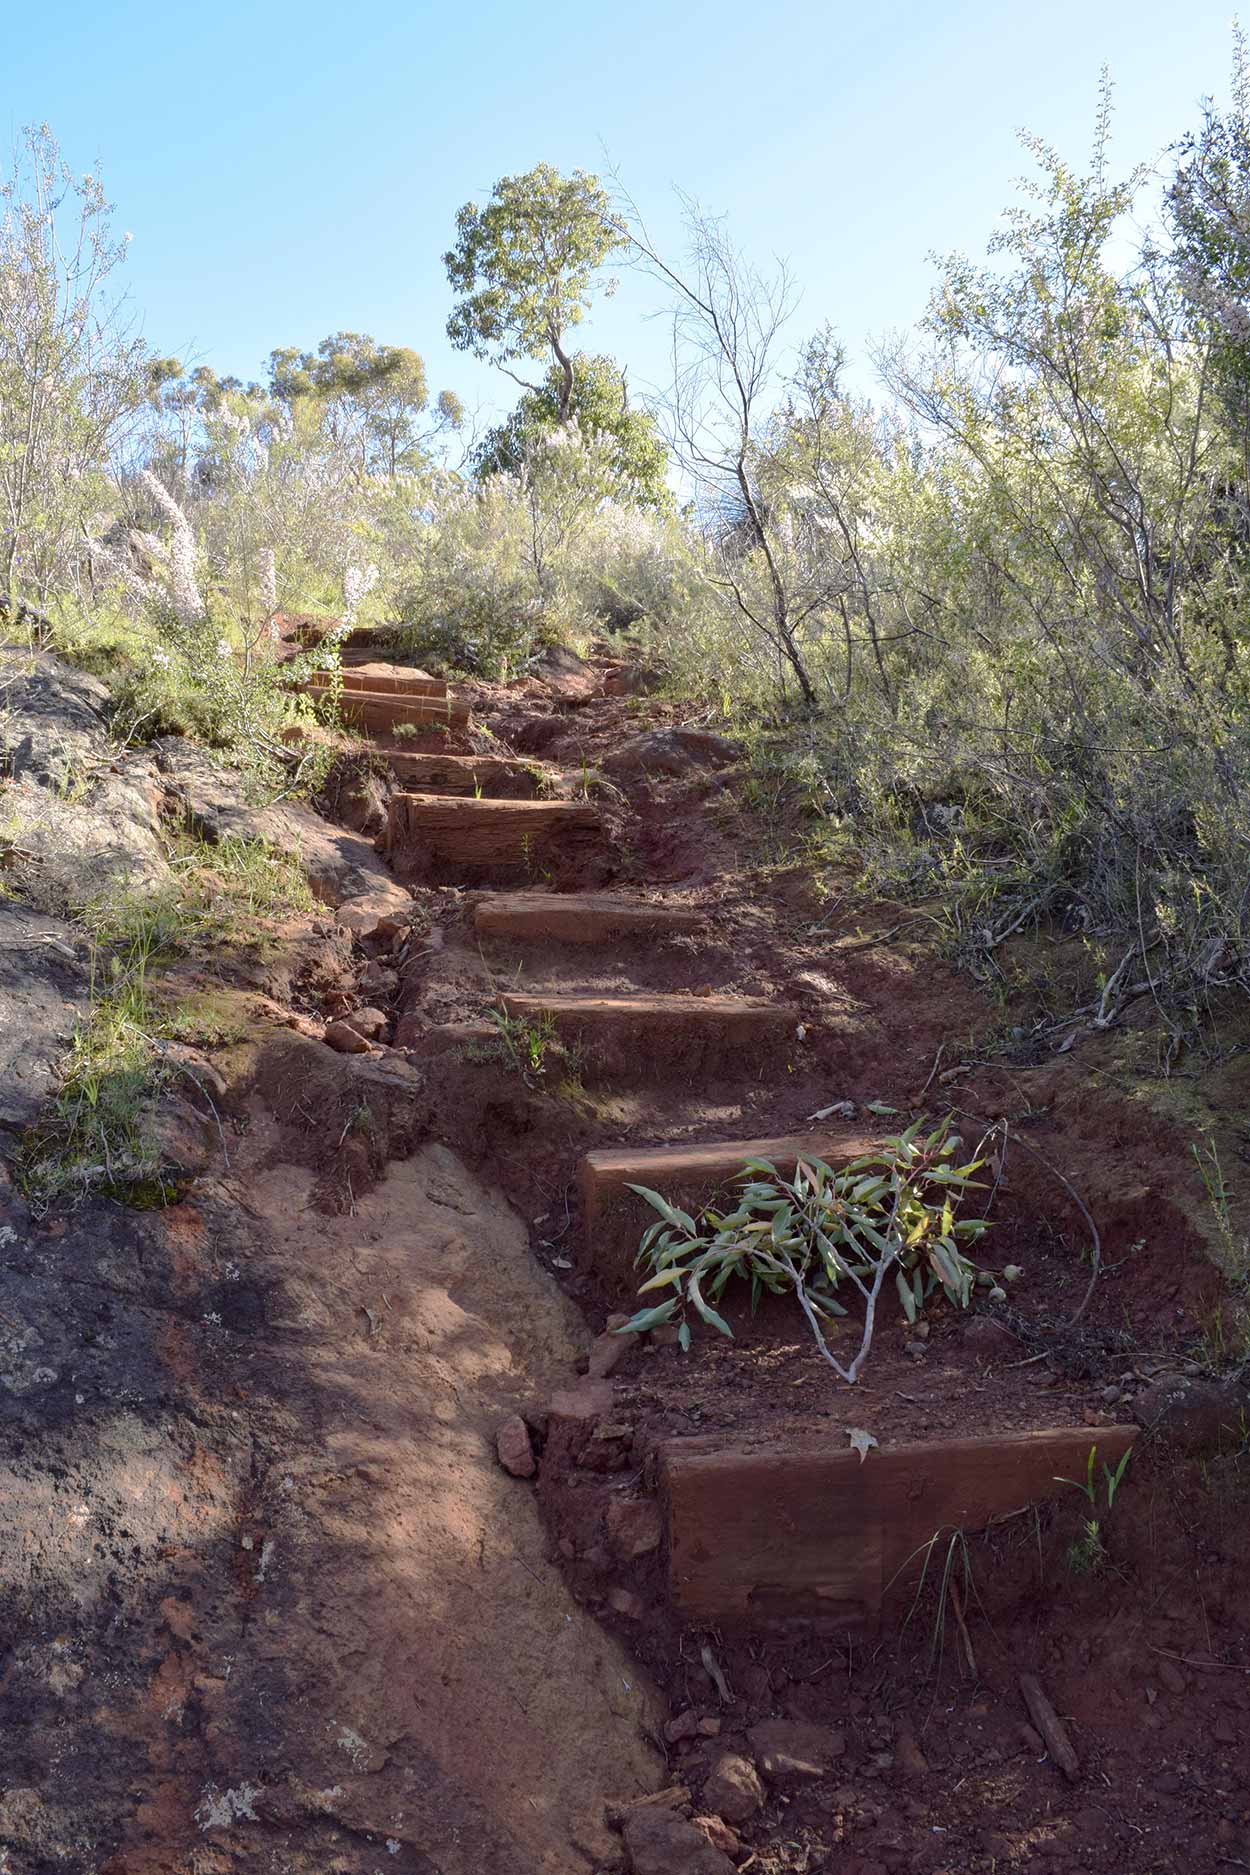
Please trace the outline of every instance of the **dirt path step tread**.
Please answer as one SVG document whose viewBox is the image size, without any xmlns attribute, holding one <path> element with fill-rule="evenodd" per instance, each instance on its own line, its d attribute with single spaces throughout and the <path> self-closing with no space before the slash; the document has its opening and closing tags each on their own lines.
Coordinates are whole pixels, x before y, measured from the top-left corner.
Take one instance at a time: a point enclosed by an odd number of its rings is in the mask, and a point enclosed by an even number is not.
<svg viewBox="0 0 1250 1875">
<path fill-rule="evenodd" d="M 543 994 L 533 995 L 506 993 L 502 1000 L 514 1013 L 527 1014 L 550 1011 L 552 1015 L 611 1020 L 624 1017 L 658 1027 L 675 1018 L 711 1024 L 741 1025 L 745 1028 L 785 1028 L 798 1023 L 798 1013 L 786 1005 L 760 999 L 678 993 L 617 996 Z"/>
<path fill-rule="evenodd" d="M 678 935 L 698 932 L 706 926 L 706 916 L 699 907 L 662 900 L 650 901 L 608 893 L 579 893 L 559 894 L 528 892 L 493 897 L 478 904 L 473 915 L 478 935 L 523 940 L 552 939 L 573 944 L 598 944 L 625 937 Z"/>
<path fill-rule="evenodd" d="M 674 994 L 597 995 L 508 993 L 500 1001 L 511 1018 L 532 1025 L 551 1025 L 562 1044 L 572 1049 L 578 1059 L 578 1071 L 599 1081 L 640 1084 L 702 1079 L 722 1071 L 748 1071 L 764 1057 L 785 1060 L 800 1026 L 797 1012 L 782 1004 L 720 996 Z"/>
</svg>

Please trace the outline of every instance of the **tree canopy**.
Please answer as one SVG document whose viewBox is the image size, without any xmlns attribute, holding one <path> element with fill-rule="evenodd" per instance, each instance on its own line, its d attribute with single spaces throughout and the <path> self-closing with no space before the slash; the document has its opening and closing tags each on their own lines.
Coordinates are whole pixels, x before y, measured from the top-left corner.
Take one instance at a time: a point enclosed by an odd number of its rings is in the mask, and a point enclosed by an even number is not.
<svg viewBox="0 0 1250 1875">
<path fill-rule="evenodd" d="M 668 451 L 652 413 L 630 406 L 624 374 L 610 357 L 581 353 L 572 355 L 573 383 L 567 417 L 575 422 L 583 436 L 601 438 L 609 445 L 611 465 L 626 498 L 643 506 L 666 510 L 673 501 L 666 479 Z M 540 387 L 525 392 L 507 420 L 487 433 L 474 459 L 478 476 L 519 471 L 536 442 L 560 426 L 564 372 L 558 364 L 553 364 Z"/>
<path fill-rule="evenodd" d="M 518 359 L 540 359 L 549 354 L 559 372 L 556 380 L 558 421 L 568 421 L 574 395 L 574 367 L 565 335 L 585 317 L 596 277 L 606 262 L 628 242 L 599 178 L 577 169 L 568 178 L 546 163 L 522 175 L 501 178 L 484 208 L 467 202 L 457 214 L 457 245 L 443 256 L 449 279 L 459 298 L 446 327 L 453 345 L 505 368 Z"/>
<path fill-rule="evenodd" d="M 359 424 L 370 469 L 393 476 L 422 465 L 430 439 L 444 429 L 458 427 L 464 415 L 459 400 L 448 390 L 438 394 L 432 417 L 420 422 L 431 405 L 424 362 L 412 348 L 380 344 L 369 335 L 341 331 L 322 340 L 314 353 L 285 347 L 271 352 L 269 362 L 269 391 L 273 397 L 290 408 L 299 399 L 316 399 L 325 407 L 332 429 Z"/>
</svg>

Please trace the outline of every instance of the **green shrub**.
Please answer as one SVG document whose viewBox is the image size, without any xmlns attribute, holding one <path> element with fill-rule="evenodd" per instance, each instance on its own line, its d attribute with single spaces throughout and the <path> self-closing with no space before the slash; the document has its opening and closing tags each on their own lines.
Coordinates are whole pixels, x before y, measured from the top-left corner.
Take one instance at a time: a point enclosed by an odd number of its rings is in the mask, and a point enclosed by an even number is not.
<svg viewBox="0 0 1250 1875">
<path fill-rule="evenodd" d="M 960 1246 L 978 1240 L 988 1227 L 986 1219 L 958 1219 L 957 1210 L 982 1162 L 953 1163 L 961 1141 L 946 1122 L 924 1136 L 920 1121 L 837 1172 L 819 1160 L 800 1160 L 789 1179 L 767 1160 L 748 1160 L 741 1175 L 738 1207 L 725 1215 L 708 1209 L 697 1221 L 650 1188 L 632 1186 L 661 1216 L 643 1237 L 637 1261 L 653 1271 L 639 1293 L 672 1292 L 665 1300 L 642 1308 L 622 1332 L 642 1332 L 680 1318 L 680 1344 L 690 1346 L 689 1310 L 727 1337 L 733 1332 L 714 1306 L 731 1281 L 748 1282 L 754 1303 L 762 1292 L 795 1295 L 821 1354 L 845 1382 L 855 1383 L 870 1350 L 882 1288 L 891 1276 L 908 1321 L 914 1321 L 930 1296 L 938 1288 L 955 1307 L 967 1308 L 978 1271 Z M 864 1306 L 859 1350 L 845 1365 L 831 1350 L 820 1323 L 847 1314 L 843 1296 Z"/>
</svg>

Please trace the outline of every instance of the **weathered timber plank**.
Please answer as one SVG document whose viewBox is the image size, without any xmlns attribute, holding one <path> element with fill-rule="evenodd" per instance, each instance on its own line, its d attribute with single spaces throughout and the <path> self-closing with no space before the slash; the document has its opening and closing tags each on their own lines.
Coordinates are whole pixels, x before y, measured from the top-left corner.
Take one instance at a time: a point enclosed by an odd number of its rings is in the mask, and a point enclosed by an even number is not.
<svg viewBox="0 0 1250 1875">
<path fill-rule="evenodd" d="M 851 1449 L 693 1450 L 694 1441 L 668 1441 L 660 1451 L 668 1519 L 671 1593 L 692 1622 L 764 1627 L 802 1618 L 833 1627 L 876 1624 L 887 1591 L 933 1538 L 956 1529 L 974 1531 L 1063 1489 L 1062 1477 L 1082 1477 L 1091 1445 L 1113 1466 L 1138 1435 L 1138 1427 L 1079 1427 L 904 1445 L 871 1452 L 863 1463 Z"/>
<path fill-rule="evenodd" d="M 705 926 L 705 915 L 699 908 L 662 900 L 646 901 L 608 893 L 580 893 L 558 894 L 534 892 L 502 895 L 480 902 L 474 911 L 475 927 L 480 935 L 525 940 L 550 940 L 578 944 L 600 944 L 631 937 L 654 937 L 697 932 Z"/>
</svg>

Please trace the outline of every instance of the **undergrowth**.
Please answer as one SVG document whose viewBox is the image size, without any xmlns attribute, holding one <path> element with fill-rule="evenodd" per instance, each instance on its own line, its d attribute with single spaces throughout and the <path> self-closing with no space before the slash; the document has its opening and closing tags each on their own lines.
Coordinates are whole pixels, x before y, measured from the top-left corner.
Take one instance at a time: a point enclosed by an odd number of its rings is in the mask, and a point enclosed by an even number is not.
<svg viewBox="0 0 1250 1875">
<path fill-rule="evenodd" d="M 213 847 L 185 839 L 173 857 L 174 881 L 144 895 L 120 890 L 81 908 L 78 917 L 91 946 L 90 1007 L 75 1032 L 51 1114 L 28 1134 L 18 1162 L 18 1184 L 37 1211 L 99 1193 L 137 1205 L 165 1204 L 178 1192 L 162 1152 L 159 1111 L 162 1094 L 180 1076 L 197 1076 L 162 1047 L 166 1042 L 209 1043 L 237 1038 L 238 1026 L 208 995 L 172 999 L 160 988 L 159 967 L 187 954 L 215 956 L 250 945 L 264 950 L 276 944 L 274 926 L 297 909 L 312 909 L 311 895 L 294 859 L 266 845 L 230 838 Z"/>
</svg>

